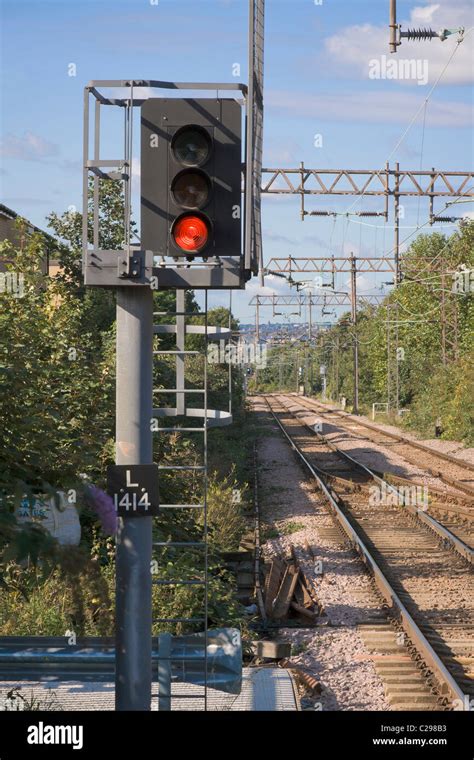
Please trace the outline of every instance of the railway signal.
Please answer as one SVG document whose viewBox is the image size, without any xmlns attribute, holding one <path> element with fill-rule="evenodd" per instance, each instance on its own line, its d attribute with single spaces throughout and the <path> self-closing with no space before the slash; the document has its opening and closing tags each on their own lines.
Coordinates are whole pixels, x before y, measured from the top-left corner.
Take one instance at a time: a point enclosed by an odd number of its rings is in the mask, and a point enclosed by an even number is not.
<svg viewBox="0 0 474 760">
<path fill-rule="evenodd" d="M 174 99 L 152 98 L 142 105 L 141 128 L 141 239 L 143 247 L 160 255 L 192 261 L 199 257 L 206 261 L 210 256 L 239 256 L 241 252 L 241 171 L 242 167 L 241 108 L 237 101 L 229 98 L 211 99 Z"/>
</svg>

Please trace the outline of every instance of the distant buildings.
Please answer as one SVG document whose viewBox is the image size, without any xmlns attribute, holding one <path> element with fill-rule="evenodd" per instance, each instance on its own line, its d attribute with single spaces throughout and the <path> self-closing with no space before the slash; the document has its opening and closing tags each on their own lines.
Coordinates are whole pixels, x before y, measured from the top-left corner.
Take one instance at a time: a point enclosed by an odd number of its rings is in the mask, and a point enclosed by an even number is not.
<svg viewBox="0 0 474 760">
<path fill-rule="evenodd" d="M 259 332 L 260 342 L 270 345 L 309 341 L 310 332 L 308 323 L 301 322 L 287 323 L 268 322 L 259 324 Z M 255 326 L 253 323 L 239 324 L 239 332 L 243 335 L 245 340 L 253 340 L 255 333 Z M 326 323 L 318 323 L 317 326 L 313 324 L 312 333 L 313 338 L 319 333 L 331 327 L 331 322 Z"/>
<path fill-rule="evenodd" d="M 26 220 L 26 235 L 36 232 L 40 232 L 43 236 L 45 240 L 45 254 L 41 261 L 41 271 L 45 274 L 54 275 L 59 269 L 58 263 L 55 257 L 58 249 L 58 242 L 55 238 Z M 17 246 L 21 245 L 21 237 L 15 222 L 22 215 L 0 203 L 0 241 L 8 240 Z M 14 261 L 0 258 L 0 272 L 7 270 L 5 264 L 10 263 L 14 264 Z"/>
</svg>

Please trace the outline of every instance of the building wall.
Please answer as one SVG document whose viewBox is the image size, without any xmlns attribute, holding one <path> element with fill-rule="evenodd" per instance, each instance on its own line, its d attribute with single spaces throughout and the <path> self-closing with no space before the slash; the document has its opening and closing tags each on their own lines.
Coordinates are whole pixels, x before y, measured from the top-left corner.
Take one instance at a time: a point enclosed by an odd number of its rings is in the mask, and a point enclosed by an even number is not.
<svg viewBox="0 0 474 760">
<path fill-rule="evenodd" d="M 0 206 L 0 241 L 8 240 L 18 247 L 20 240 L 15 224 L 15 220 L 19 215 L 13 210 Z M 40 232 L 46 237 L 47 249 L 46 256 L 42 259 L 41 266 L 41 273 L 53 275 L 59 270 L 57 263 L 54 259 L 54 250 L 57 244 L 54 238 L 25 220 L 27 224 L 27 230 L 30 234 L 34 232 Z M 13 260 L 5 258 L 0 258 L 0 271 L 6 271 L 6 263 L 14 264 Z"/>
</svg>

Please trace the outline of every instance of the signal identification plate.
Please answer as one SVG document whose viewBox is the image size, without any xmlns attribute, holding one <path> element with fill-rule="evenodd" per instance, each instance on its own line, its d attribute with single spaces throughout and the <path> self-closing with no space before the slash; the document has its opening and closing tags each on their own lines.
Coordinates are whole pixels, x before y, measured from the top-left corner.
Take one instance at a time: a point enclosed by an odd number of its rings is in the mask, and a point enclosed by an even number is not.
<svg viewBox="0 0 474 760">
<path fill-rule="evenodd" d="M 109 465 L 107 473 L 107 490 L 113 501 L 118 515 L 124 517 L 141 517 L 157 515 L 159 510 L 158 464 L 146 464 L 144 465 Z"/>
</svg>

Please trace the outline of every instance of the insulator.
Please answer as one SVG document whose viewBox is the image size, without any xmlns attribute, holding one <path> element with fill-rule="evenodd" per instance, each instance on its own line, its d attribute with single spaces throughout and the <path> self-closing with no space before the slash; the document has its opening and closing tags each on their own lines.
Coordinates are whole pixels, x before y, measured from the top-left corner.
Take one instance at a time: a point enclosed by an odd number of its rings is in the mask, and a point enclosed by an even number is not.
<svg viewBox="0 0 474 760">
<path fill-rule="evenodd" d="M 430 40 L 433 38 L 438 37 L 438 33 L 430 29 L 426 28 L 420 28 L 418 29 L 409 29 L 405 32 L 401 32 L 401 36 L 409 40 L 423 41 Z"/>
<path fill-rule="evenodd" d="M 433 222 L 448 223 L 453 223 L 459 220 L 459 218 L 457 217 L 441 216 L 434 216 L 432 220 Z"/>
</svg>

